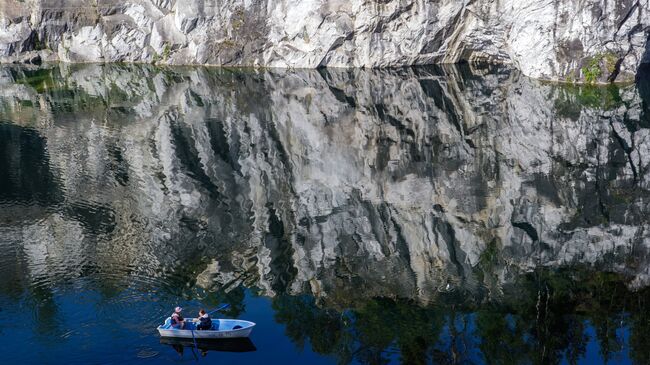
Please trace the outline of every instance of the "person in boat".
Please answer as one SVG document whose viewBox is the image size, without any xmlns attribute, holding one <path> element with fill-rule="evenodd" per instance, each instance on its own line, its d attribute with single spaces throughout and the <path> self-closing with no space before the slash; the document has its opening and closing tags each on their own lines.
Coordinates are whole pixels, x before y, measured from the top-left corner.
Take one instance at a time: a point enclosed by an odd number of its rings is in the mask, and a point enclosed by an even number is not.
<svg viewBox="0 0 650 365">
<path fill-rule="evenodd" d="M 185 324 L 184 319 L 182 316 L 181 311 L 182 313 L 182 308 L 180 307 L 176 307 L 174 312 L 171 316 L 171 324 L 172 328 L 177 329 L 183 329 Z"/>
<path fill-rule="evenodd" d="M 210 317 L 205 311 L 206 310 L 202 309 L 199 312 L 199 319 L 198 317 L 199 322 L 197 326 L 197 330 L 208 330 L 212 329 L 212 321 Z"/>
</svg>

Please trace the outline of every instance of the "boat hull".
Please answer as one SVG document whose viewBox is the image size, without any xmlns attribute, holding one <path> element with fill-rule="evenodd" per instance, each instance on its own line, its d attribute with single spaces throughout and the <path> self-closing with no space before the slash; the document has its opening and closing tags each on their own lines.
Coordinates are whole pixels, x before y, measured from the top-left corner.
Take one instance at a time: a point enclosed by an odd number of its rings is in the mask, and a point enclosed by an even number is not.
<svg viewBox="0 0 650 365">
<path fill-rule="evenodd" d="M 207 330 L 203 331 L 199 331 L 171 329 L 167 330 L 158 328 L 158 330 L 161 337 L 180 338 L 186 338 L 193 339 L 191 338 L 202 339 L 211 339 L 234 338 L 244 338 L 249 337 L 252 331 L 252 328 L 245 329 L 241 330 L 229 331 L 211 331 Z M 193 336 L 192 331 L 194 334 Z"/>
</svg>

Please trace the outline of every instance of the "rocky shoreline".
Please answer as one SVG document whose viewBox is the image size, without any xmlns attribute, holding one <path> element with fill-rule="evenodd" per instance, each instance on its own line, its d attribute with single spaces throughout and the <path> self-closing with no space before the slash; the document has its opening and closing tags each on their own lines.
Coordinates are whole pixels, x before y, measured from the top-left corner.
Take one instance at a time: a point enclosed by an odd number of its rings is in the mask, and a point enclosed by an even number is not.
<svg viewBox="0 0 650 365">
<path fill-rule="evenodd" d="M 641 65 L 650 62 L 650 2 L 630 0 L 543 0 L 505 0 L 496 2 L 488 0 L 444 0 L 436 2 L 420 0 L 330 0 L 326 1 L 258 0 L 195 1 L 183 0 L 0 0 L 0 63 L 38 63 L 48 61 L 75 63 L 102 63 L 125 62 L 182 65 L 192 64 L 247 67 L 302 68 L 341 67 L 382 68 L 457 62 L 511 64 L 525 75 L 538 79 L 576 83 L 604 83 L 633 81 Z"/>
</svg>

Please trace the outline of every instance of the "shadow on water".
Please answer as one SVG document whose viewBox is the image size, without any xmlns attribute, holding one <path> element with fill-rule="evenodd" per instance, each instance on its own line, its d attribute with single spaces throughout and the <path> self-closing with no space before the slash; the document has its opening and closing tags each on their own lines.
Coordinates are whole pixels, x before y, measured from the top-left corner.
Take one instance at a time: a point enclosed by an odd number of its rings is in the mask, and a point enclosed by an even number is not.
<svg viewBox="0 0 650 365">
<path fill-rule="evenodd" d="M 201 340 L 196 342 L 196 347 L 192 340 L 186 339 L 161 338 L 160 343 L 169 346 L 175 350 L 182 359 L 185 356 L 186 348 L 191 351 L 196 348 L 201 356 L 206 357 L 209 352 L 236 352 L 236 353 L 257 351 L 257 349 L 251 340 L 247 338 L 237 339 L 226 339 L 209 341 Z"/>
<path fill-rule="evenodd" d="M 169 343 L 175 350 L 163 351 L 153 330 L 175 305 L 211 308 L 225 302 L 232 305 L 223 315 L 257 321 L 252 341 L 198 345 L 200 350 L 220 352 L 208 361 L 339 363 L 567 363 L 621 361 L 648 364 L 650 256 L 650 97 L 647 78 L 641 77 L 636 85 L 603 87 L 555 85 L 534 81 L 506 68 L 468 65 L 377 70 L 240 70 L 193 67 L 159 68 L 148 65 L 61 65 L 30 69 L 10 66 L 0 68 L 0 252 L 0 313 L 27 324 L 0 345 L 11 361 L 85 363 L 97 361 L 136 363 L 176 361 L 190 343 Z M 120 321 L 125 315 L 138 321 Z"/>
<path fill-rule="evenodd" d="M 542 269 L 520 277 L 515 285 L 508 286 L 499 300 L 475 302 L 460 293 L 451 293 L 428 305 L 423 306 L 408 300 L 379 298 L 356 302 L 354 307 L 339 311 L 316 303 L 311 296 L 296 297 L 287 296 L 274 300 L 275 320 L 286 325 L 286 333 L 300 348 L 308 342 L 316 352 L 335 355 L 339 362 L 385 363 L 397 359 L 403 363 L 415 364 L 432 362 L 444 364 L 481 362 L 511 364 L 530 363 L 535 364 L 621 361 L 626 360 L 641 364 L 648 361 L 650 354 L 644 343 L 647 336 L 650 305 L 650 292 L 646 289 L 634 291 L 627 290 L 621 277 L 610 273 L 598 273 L 583 269 L 565 269 L 557 271 Z"/>
</svg>

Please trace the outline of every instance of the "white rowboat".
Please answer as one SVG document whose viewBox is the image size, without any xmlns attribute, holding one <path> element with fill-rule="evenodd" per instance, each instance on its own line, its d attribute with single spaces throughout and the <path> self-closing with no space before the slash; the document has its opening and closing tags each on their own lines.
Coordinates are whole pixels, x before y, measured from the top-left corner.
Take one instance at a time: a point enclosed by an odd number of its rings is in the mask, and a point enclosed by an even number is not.
<svg viewBox="0 0 650 365">
<path fill-rule="evenodd" d="M 210 339 L 235 338 L 241 338 L 248 337 L 256 324 L 249 321 L 233 319 L 212 319 L 212 330 L 196 330 L 196 323 L 193 322 L 194 318 L 189 318 L 185 319 L 185 325 L 183 329 L 175 329 L 171 327 L 171 318 L 167 318 L 164 324 L 156 327 L 161 337 L 181 338 Z"/>
</svg>

